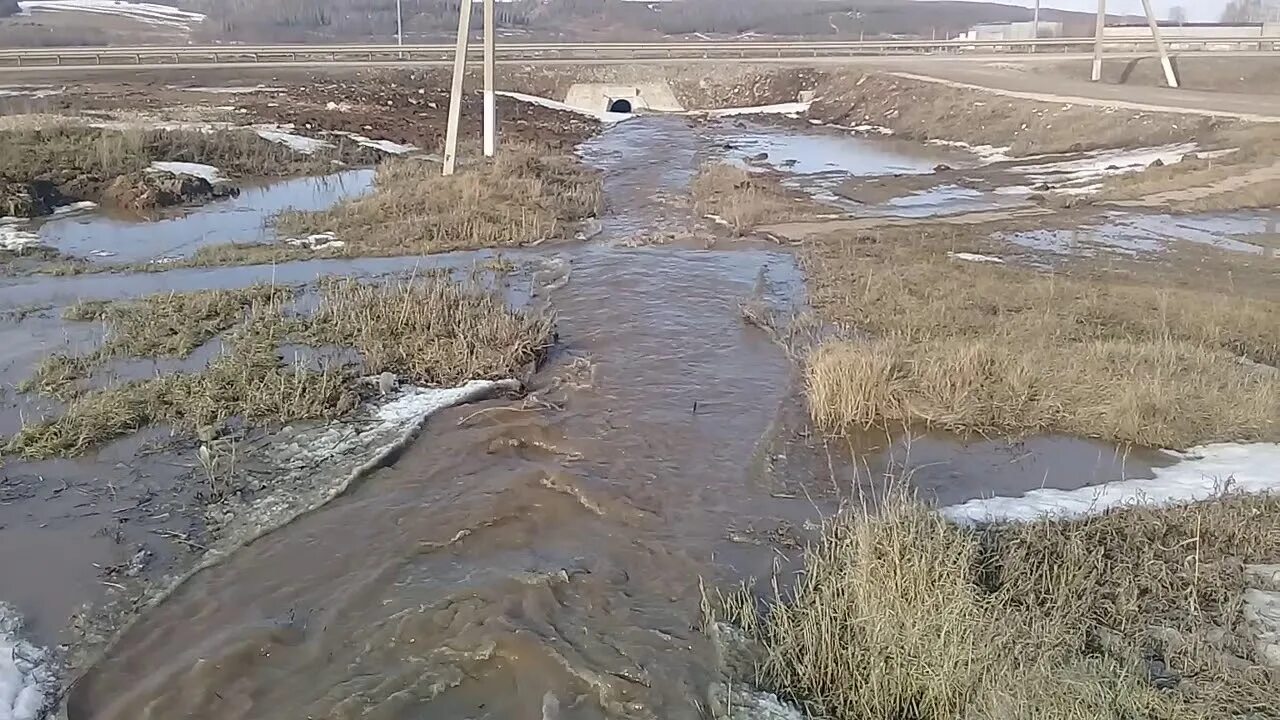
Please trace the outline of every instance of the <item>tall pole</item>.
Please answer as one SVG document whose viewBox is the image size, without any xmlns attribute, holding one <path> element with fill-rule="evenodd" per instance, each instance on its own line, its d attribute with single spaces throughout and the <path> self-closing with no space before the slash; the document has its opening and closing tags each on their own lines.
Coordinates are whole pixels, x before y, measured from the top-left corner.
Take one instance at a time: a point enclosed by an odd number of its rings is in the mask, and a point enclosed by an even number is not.
<svg viewBox="0 0 1280 720">
<path fill-rule="evenodd" d="M 485 157 L 492 157 L 496 154 L 497 130 L 495 92 L 495 0 L 484 0 L 484 34 L 483 38 L 484 62 L 483 125 L 483 152 Z"/>
<path fill-rule="evenodd" d="M 1143 0 L 1143 6 L 1162 66 L 1167 83 L 1170 88 L 1178 88 L 1179 84 L 1161 36 L 1157 21 L 1151 7 L 1150 0 Z"/>
<path fill-rule="evenodd" d="M 402 4 L 401 0 L 396 0 L 397 22 L 397 46 L 403 46 L 403 23 Z"/>
<path fill-rule="evenodd" d="M 1102 72 L 1102 61 L 1103 41 L 1105 24 L 1106 0 L 1098 0 L 1098 7 L 1096 19 L 1096 24 L 1094 53 L 1091 78 L 1093 82 L 1097 82 L 1101 80 Z"/>
<path fill-rule="evenodd" d="M 455 172 L 463 88 L 469 39 L 472 0 L 462 0 L 460 6 L 449 110 L 447 125 L 443 167 L 443 175 L 448 176 Z"/>
<path fill-rule="evenodd" d="M 1036 0 L 1034 5 L 1033 22 L 1033 40 L 1038 40 L 1040 36 L 1039 33 L 1040 18 L 1041 0 Z M 1031 52 L 1036 52 L 1037 48 L 1034 44 L 1031 47 Z"/>
</svg>

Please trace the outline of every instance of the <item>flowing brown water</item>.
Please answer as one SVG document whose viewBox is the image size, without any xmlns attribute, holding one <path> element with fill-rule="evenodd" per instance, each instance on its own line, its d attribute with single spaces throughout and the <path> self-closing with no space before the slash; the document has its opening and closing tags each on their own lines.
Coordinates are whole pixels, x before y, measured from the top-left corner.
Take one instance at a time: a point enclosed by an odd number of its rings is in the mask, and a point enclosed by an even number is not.
<svg viewBox="0 0 1280 720">
<path fill-rule="evenodd" d="M 556 718 L 704 718 L 709 685 L 720 673 L 713 649 L 698 628 L 701 579 L 720 586 L 769 572 L 786 542 L 752 541 L 778 528 L 798 528 L 832 508 L 804 488 L 802 442 L 777 435 L 798 416 L 793 366 L 781 350 L 740 318 L 739 301 L 756 294 L 782 306 L 801 295 L 802 281 L 790 255 L 762 250 L 708 252 L 660 248 L 624 249 L 601 243 L 559 253 L 570 282 L 551 295 L 561 333 L 558 353 L 535 381 L 535 396 L 556 401 L 525 409 L 505 402 L 456 409 L 431 421 L 424 436 L 390 467 L 373 473 L 338 501 L 249 546 L 223 564 L 197 575 L 126 634 L 106 659 L 76 686 L 68 703 L 72 720 L 207 718 L 487 718 L 545 720 Z M 696 163 L 694 132 L 682 122 L 654 120 L 619 126 L 584 151 L 607 168 L 608 236 L 683 222 L 648 182 L 677 191 Z M 970 497 L 983 491 L 966 477 L 985 472 L 976 451 L 948 478 Z M 1092 445 L 1070 451 L 1076 462 L 1111 467 L 1114 462 Z M 782 489 L 768 468 L 786 468 L 792 482 Z M 1011 463 L 1011 456 L 987 452 L 988 467 Z M 681 150 L 675 156 L 639 152 L 654 145 Z"/>
</svg>

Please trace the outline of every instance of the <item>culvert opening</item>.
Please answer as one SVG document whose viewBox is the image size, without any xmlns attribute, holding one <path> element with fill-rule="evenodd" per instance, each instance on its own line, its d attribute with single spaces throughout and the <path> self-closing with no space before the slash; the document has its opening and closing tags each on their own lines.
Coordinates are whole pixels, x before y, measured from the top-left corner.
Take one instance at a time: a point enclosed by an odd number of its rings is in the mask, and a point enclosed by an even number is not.
<svg viewBox="0 0 1280 720">
<path fill-rule="evenodd" d="M 633 109 L 632 103 L 626 99 L 615 99 L 610 101 L 608 112 L 627 113 L 631 113 Z"/>
</svg>

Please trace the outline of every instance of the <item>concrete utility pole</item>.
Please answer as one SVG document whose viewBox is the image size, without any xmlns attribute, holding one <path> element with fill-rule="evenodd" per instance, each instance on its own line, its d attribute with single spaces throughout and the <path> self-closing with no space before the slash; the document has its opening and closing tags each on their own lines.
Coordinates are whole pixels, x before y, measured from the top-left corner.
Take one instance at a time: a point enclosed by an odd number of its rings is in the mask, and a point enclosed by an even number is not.
<svg viewBox="0 0 1280 720">
<path fill-rule="evenodd" d="M 1036 0 L 1035 2 L 1033 16 L 1033 40 L 1038 40 L 1040 36 L 1039 31 L 1040 18 L 1041 0 Z M 1029 50 L 1033 53 L 1037 52 L 1037 47 L 1033 45 Z"/>
<path fill-rule="evenodd" d="M 448 176 L 455 172 L 463 87 L 466 66 L 472 6 L 472 0 L 463 0 L 460 4 L 459 17 L 447 128 L 443 167 L 443 175 Z"/>
<path fill-rule="evenodd" d="M 496 154 L 497 132 L 495 88 L 495 0 L 484 0 L 484 35 L 483 39 L 484 61 L 483 126 L 483 152 L 485 157 L 492 157 Z"/>
<path fill-rule="evenodd" d="M 1143 6 L 1153 38 L 1163 69 L 1167 84 L 1171 88 L 1178 88 L 1179 84 L 1161 36 L 1157 21 L 1151 5 L 1150 0 L 1143 0 Z"/>
<path fill-rule="evenodd" d="M 397 22 L 397 45 L 403 46 L 403 25 L 402 4 L 401 0 L 396 0 Z"/>
<path fill-rule="evenodd" d="M 1095 44 L 1091 78 L 1095 82 L 1101 81 L 1102 72 L 1102 58 L 1104 31 L 1105 25 L 1106 0 L 1098 0 L 1098 7 L 1096 19 Z"/>
</svg>

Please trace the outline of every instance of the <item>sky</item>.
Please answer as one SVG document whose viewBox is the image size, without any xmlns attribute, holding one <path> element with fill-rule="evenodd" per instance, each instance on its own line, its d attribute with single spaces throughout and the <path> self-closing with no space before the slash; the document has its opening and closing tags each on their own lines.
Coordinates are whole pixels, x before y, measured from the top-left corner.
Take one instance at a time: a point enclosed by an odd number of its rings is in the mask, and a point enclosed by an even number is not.
<svg viewBox="0 0 1280 720">
<path fill-rule="evenodd" d="M 1153 8 L 1160 19 L 1166 18 L 1171 7 L 1181 5 L 1187 12 L 1189 21 L 1211 22 L 1219 19 L 1228 0 L 1152 0 Z M 1091 12 L 1096 12 L 1097 0 L 1042 0 L 1042 8 L 1052 8 Z M 1143 11 L 1141 0 L 1107 0 L 1107 14 L 1130 14 L 1141 15 Z M 990 1 L 1029 7 L 1034 6 L 1034 0 L 992 0 Z"/>
</svg>

